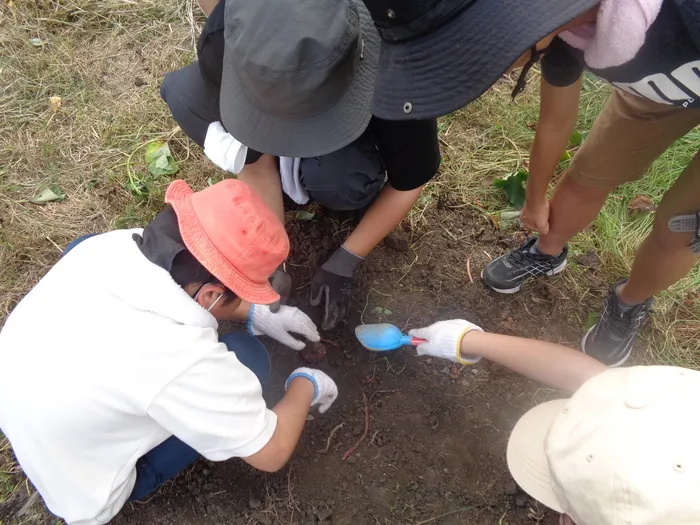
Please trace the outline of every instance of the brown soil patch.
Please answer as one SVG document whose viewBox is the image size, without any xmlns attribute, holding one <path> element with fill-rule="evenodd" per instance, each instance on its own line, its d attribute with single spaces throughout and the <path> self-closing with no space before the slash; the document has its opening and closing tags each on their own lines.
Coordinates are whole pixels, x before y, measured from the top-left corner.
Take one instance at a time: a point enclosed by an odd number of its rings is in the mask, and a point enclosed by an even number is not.
<svg viewBox="0 0 700 525">
<path fill-rule="evenodd" d="M 326 415 L 313 414 L 290 466 L 273 475 L 258 473 L 237 460 L 221 463 L 199 462 L 192 470 L 176 478 L 146 503 L 129 506 L 113 523 L 120 524 L 307 524 L 415 524 L 452 511 L 460 511 L 427 523 L 439 524 L 506 524 L 553 523 L 557 520 L 520 491 L 511 480 L 505 464 L 506 440 L 515 422 L 531 405 L 561 394 L 543 389 L 489 362 L 461 369 L 441 360 L 417 357 L 409 348 L 382 354 L 368 352 L 355 340 L 352 329 L 360 322 L 390 321 L 403 328 L 423 326 L 440 319 L 464 317 L 483 325 L 484 329 L 558 341 L 578 339 L 578 334 L 552 321 L 560 305 L 556 290 L 546 282 L 532 284 L 520 295 L 508 297 L 491 293 L 479 282 L 479 272 L 487 260 L 522 241 L 522 232 L 501 233 L 483 217 L 445 208 L 430 212 L 425 229 L 396 233 L 370 256 L 362 270 L 355 293 L 355 304 L 347 323 L 332 333 L 324 334 L 327 356 L 317 365 L 337 380 L 341 396 Z M 350 223 L 317 215 L 314 220 L 290 223 L 293 251 L 289 267 L 294 274 L 296 293 L 291 301 L 318 319 L 318 312 L 307 305 L 308 283 L 316 267 L 340 242 Z M 268 394 L 271 404 L 282 395 L 282 382 L 295 367 L 305 365 L 301 355 L 269 342 L 275 369 Z M 367 438 L 346 461 L 341 458 L 364 434 L 364 396 L 368 401 L 370 420 Z M 470 284 L 465 265 L 469 256 L 474 282 Z M 327 453 L 328 438 L 335 428 Z"/>
</svg>

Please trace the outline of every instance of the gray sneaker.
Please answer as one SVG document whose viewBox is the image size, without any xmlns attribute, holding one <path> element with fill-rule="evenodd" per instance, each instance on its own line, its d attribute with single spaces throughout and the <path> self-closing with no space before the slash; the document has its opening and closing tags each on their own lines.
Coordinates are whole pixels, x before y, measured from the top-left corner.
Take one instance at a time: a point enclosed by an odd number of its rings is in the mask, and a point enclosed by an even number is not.
<svg viewBox="0 0 700 525">
<path fill-rule="evenodd" d="M 569 247 L 565 246 L 560 255 L 553 256 L 533 251 L 533 247 L 538 238 L 532 237 L 525 244 L 514 250 L 491 261 L 482 271 L 481 276 L 488 287 L 497 292 L 507 294 L 513 294 L 520 290 L 524 282 L 533 277 L 554 275 L 563 271 L 566 266 L 566 259 Z"/>
<path fill-rule="evenodd" d="M 641 325 L 648 313 L 653 302 L 653 297 L 642 303 L 628 308 L 624 308 L 616 292 L 617 287 L 627 280 L 622 280 L 612 287 L 608 295 L 600 320 L 583 337 L 581 346 L 584 353 L 611 367 L 621 366 L 629 358 L 634 341 Z"/>
</svg>

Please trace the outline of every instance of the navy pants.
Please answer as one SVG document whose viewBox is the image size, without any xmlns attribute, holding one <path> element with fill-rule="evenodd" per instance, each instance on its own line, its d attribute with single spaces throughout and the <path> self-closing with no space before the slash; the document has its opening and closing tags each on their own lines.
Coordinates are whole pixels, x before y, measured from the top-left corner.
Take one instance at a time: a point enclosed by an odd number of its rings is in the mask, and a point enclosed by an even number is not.
<svg viewBox="0 0 700 525">
<path fill-rule="evenodd" d="M 200 456 L 198 452 L 173 435 L 139 459 L 136 464 L 137 476 L 135 485 L 129 500 L 134 501 L 144 498 L 156 490 L 162 485 L 181 471 L 192 465 Z M 224 343 L 230 351 L 235 353 L 239 361 L 256 375 L 264 389 L 270 376 L 271 364 L 269 355 L 264 345 L 256 338 L 246 333 L 231 333 L 220 337 L 220 342 Z M 97 234 L 91 234 L 79 238 L 69 243 L 64 251 L 64 256 L 80 243 Z"/>
</svg>

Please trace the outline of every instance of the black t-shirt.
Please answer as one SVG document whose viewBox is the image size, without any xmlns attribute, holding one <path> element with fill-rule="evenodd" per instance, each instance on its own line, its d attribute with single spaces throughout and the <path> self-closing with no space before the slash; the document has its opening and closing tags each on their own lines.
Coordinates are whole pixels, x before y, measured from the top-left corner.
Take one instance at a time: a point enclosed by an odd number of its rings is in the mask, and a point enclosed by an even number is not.
<svg viewBox="0 0 700 525">
<path fill-rule="evenodd" d="M 372 117 L 366 132 L 371 134 L 383 160 L 390 185 L 399 191 L 407 191 L 418 188 L 428 182 L 437 172 L 441 159 L 437 131 L 437 119 L 406 121 L 389 121 Z M 208 18 L 199 39 L 197 48 L 200 71 L 205 79 L 215 86 L 220 87 L 223 70 L 224 44 L 224 22 L 225 0 L 220 0 Z M 258 160 L 261 154 L 249 148 L 245 164 L 249 164 Z"/>
<path fill-rule="evenodd" d="M 678 106 L 700 108 L 700 2 L 693 0 L 665 0 L 657 17 L 647 31 L 645 42 L 633 59 L 619 66 L 602 69 L 589 68 L 591 72 L 623 90 L 660 103 L 668 103 Z M 574 83 L 586 67 L 582 51 L 573 48 L 559 38 L 555 38 L 542 60 L 542 73 L 548 83 L 561 87 Z"/>
</svg>

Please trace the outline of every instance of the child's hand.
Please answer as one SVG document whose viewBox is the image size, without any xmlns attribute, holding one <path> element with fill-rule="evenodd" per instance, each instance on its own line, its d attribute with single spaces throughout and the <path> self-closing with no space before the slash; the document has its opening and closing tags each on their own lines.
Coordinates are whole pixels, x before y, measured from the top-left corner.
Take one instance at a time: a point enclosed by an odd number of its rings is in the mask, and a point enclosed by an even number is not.
<svg viewBox="0 0 700 525">
<path fill-rule="evenodd" d="M 250 307 L 248 323 L 248 331 L 253 335 L 266 335 L 295 350 L 301 351 L 307 344 L 293 337 L 291 333 L 298 333 L 308 340 L 314 342 L 320 341 L 320 336 L 314 323 L 308 316 L 296 307 L 282 305 L 277 312 L 273 313 L 268 305 L 261 305 L 255 304 Z"/>
<path fill-rule="evenodd" d="M 311 406 L 318 406 L 319 413 L 325 413 L 337 398 L 338 394 L 337 384 L 326 374 L 319 370 L 304 367 L 294 370 L 285 383 L 285 391 L 293 379 L 298 378 L 303 378 L 310 381 L 313 385 L 314 389 L 314 398 L 312 399 Z"/>
<path fill-rule="evenodd" d="M 441 321 L 424 328 L 410 330 L 409 335 L 427 340 L 427 342 L 417 346 L 417 351 L 418 355 L 428 355 L 445 359 L 462 364 L 472 364 L 481 359 L 477 356 L 461 356 L 461 344 L 463 336 L 468 332 L 472 330 L 484 331 L 479 327 L 469 321 L 458 319 L 453 320 Z"/>
</svg>

